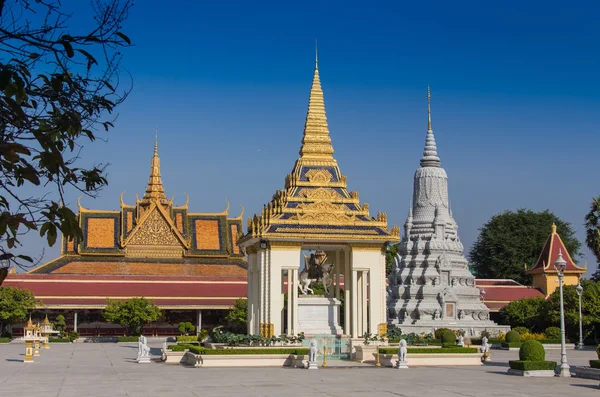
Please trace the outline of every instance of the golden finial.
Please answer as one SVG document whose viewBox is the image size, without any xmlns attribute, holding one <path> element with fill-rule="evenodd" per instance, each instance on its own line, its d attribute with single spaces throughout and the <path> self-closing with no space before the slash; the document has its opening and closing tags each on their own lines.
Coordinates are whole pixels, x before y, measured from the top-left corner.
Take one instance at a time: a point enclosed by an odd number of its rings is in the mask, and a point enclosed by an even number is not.
<svg viewBox="0 0 600 397">
<path fill-rule="evenodd" d="M 431 115 L 430 96 L 430 86 L 428 85 L 427 97 L 428 101 L 428 130 L 432 130 Z"/>
<path fill-rule="evenodd" d="M 555 223 L 553 223 L 552 226 L 552 234 L 556 234 L 557 232 L 557 227 Z"/>
</svg>

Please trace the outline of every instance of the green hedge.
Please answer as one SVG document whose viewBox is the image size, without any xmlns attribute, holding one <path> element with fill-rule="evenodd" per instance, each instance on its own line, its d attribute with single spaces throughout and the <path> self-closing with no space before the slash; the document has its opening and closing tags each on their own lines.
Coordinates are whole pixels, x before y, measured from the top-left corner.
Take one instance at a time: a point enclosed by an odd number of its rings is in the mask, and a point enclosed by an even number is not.
<svg viewBox="0 0 600 397">
<path fill-rule="evenodd" d="M 520 341 L 522 342 L 511 342 L 513 343 L 502 342 L 501 345 L 502 347 L 507 348 L 511 347 L 512 348 L 520 348 L 520 347 L 524 341 Z M 546 339 L 542 340 L 539 340 L 540 343 L 545 344 L 560 344 L 561 342 L 560 340 L 550 339 Z"/>
<path fill-rule="evenodd" d="M 590 363 L 590 367 L 598 369 L 600 369 L 600 360 L 590 360 L 589 363 Z"/>
<path fill-rule="evenodd" d="M 478 353 L 478 348 L 454 347 L 449 348 L 407 348 L 407 354 L 429 354 L 433 353 L 444 354 L 473 353 Z M 380 354 L 397 354 L 399 349 L 396 347 L 382 347 L 378 349 Z"/>
<path fill-rule="evenodd" d="M 117 339 L 118 342 L 137 342 L 139 341 L 139 337 L 137 336 L 119 336 Z"/>
<path fill-rule="evenodd" d="M 505 342 L 501 343 L 501 345 L 503 348 L 520 348 L 523 342 Z"/>
<path fill-rule="evenodd" d="M 250 355 L 254 354 L 258 355 L 269 354 L 285 354 L 308 355 L 309 351 L 309 348 L 264 348 L 246 349 L 242 348 L 238 349 L 209 349 L 197 346 L 190 346 L 189 351 L 196 354 L 205 355 Z"/>
<path fill-rule="evenodd" d="M 524 371 L 543 370 L 555 370 L 558 363 L 551 361 L 530 361 L 512 360 L 508 362 L 511 369 Z"/>
<path fill-rule="evenodd" d="M 67 337 L 65 338 L 49 338 L 49 343 L 70 343 L 71 341 L 71 339 Z"/>
<path fill-rule="evenodd" d="M 500 344 L 504 342 L 506 342 L 502 339 L 496 338 L 489 338 L 488 340 L 488 344 Z M 471 345 L 481 345 L 482 341 L 481 338 L 470 338 L 471 342 Z"/>
<path fill-rule="evenodd" d="M 0 343 L 9 343 L 11 340 L 11 338 L 7 337 L 3 337 L 1 338 L 0 339 Z"/>
<path fill-rule="evenodd" d="M 199 338 L 197 335 L 192 335 L 190 336 L 177 336 L 176 339 L 177 342 L 197 342 Z"/>
</svg>

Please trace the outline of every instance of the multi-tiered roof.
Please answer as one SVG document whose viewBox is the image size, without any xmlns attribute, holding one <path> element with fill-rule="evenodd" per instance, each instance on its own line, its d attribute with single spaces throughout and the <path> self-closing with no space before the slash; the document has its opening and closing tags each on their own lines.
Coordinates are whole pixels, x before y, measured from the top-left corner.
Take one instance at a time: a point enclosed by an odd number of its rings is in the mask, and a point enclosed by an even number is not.
<svg viewBox="0 0 600 397">
<path fill-rule="evenodd" d="M 264 206 L 262 212 L 248 219 L 247 234 L 239 240 L 241 244 L 255 238 L 282 239 L 310 239 L 322 241 L 341 241 L 346 242 L 356 240 L 395 241 L 399 239 L 400 230 L 395 225 L 390 232 L 387 228 L 387 215 L 380 211 L 375 218 L 370 216 L 368 203 L 360 203 L 358 192 L 347 190 L 347 181 L 333 156 L 334 151 L 331 143 L 320 79 L 317 59 L 315 66 L 301 148 L 293 170 L 285 179 L 285 189 L 276 191 L 270 203 Z"/>
</svg>

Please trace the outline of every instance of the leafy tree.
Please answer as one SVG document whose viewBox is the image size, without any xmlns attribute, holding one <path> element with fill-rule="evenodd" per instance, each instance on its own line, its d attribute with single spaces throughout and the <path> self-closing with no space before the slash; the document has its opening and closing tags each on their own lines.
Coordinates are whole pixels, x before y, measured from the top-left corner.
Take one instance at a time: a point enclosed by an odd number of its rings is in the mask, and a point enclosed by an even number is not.
<svg viewBox="0 0 600 397">
<path fill-rule="evenodd" d="M 524 327 L 530 330 L 537 330 L 541 331 L 546 328 L 541 324 L 540 313 L 545 302 L 544 298 L 538 297 L 540 298 L 526 298 L 510 302 L 507 306 L 503 307 L 500 312 L 503 323 L 508 324 L 512 327 Z"/>
<path fill-rule="evenodd" d="M 65 319 L 63 315 L 58 315 L 55 320 L 53 324 L 53 326 L 54 330 L 59 331 L 59 332 L 61 335 L 63 334 L 66 327 L 66 324 Z"/>
<path fill-rule="evenodd" d="M 230 310 L 226 316 L 226 320 L 229 328 L 231 328 L 235 332 L 242 332 L 246 329 L 247 323 L 247 319 L 248 303 L 246 299 L 240 298 L 235 301 L 234 306 Z"/>
<path fill-rule="evenodd" d="M 494 216 L 480 229 L 480 233 L 469 254 L 473 271 L 478 278 L 507 279 L 513 279 L 523 284 L 530 284 L 530 277 L 525 274 L 525 265 L 530 266 L 534 265 L 551 231 L 551 225 L 555 223 L 562 240 L 574 260 L 579 254 L 580 242 L 574 237 L 575 233 L 570 224 L 565 222 L 549 211 L 535 212 L 530 210 L 520 209 L 516 212 L 508 211 Z"/>
<path fill-rule="evenodd" d="M 178 329 L 182 335 L 183 334 L 187 335 L 191 332 L 194 332 L 195 328 L 195 326 L 190 322 L 180 322 L 178 325 Z"/>
<path fill-rule="evenodd" d="M 595 256 L 598 264 L 600 264 L 600 196 L 592 199 L 590 211 L 585 217 L 586 237 L 586 244 Z M 599 266 L 591 278 L 596 281 L 600 281 L 600 268 Z"/>
<path fill-rule="evenodd" d="M 4 327 L 11 324 L 24 321 L 30 311 L 36 308 L 39 303 L 35 298 L 33 293 L 29 290 L 25 290 L 9 287 L 0 287 L 0 335 L 4 334 Z"/>
<path fill-rule="evenodd" d="M 398 253 L 398 250 L 400 245 L 399 243 L 397 244 L 389 245 L 387 250 L 386 253 L 386 277 L 389 276 L 392 270 L 394 262 L 394 259 Z"/>
<path fill-rule="evenodd" d="M 595 325 L 600 324 L 600 283 L 588 280 L 582 280 L 581 284 L 583 288 L 582 299 L 582 318 L 584 338 L 591 333 Z M 579 299 L 576 291 L 575 286 L 564 286 L 563 290 L 564 300 L 565 322 L 565 331 L 567 336 L 572 339 L 579 339 Z M 560 293 L 558 289 L 549 296 L 540 315 L 548 326 L 555 326 L 560 327 Z"/>
<path fill-rule="evenodd" d="M 143 326 L 148 323 L 157 321 L 161 315 L 161 310 L 151 301 L 144 298 L 132 298 L 125 301 L 118 301 L 114 300 L 108 302 L 103 314 L 106 320 L 120 325 L 126 327 L 129 334 L 139 335 Z"/>
<path fill-rule="evenodd" d="M 51 246 L 56 242 L 59 230 L 68 239 L 83 236 L 75 215 L 64 203 L 64 192 L 71 189 L 93 197 L 106 183 L 104 164 L 78 166 L 78 161 L 84 144 L 95 140 L 100 132 L 109 130 L 116 116 L 112 115 L 116 108 L 127 96 L 129 89 L 118 88 L 120 70 L 121 48 L 130 46 L 130 39 L 120 31 L 131 7 L 130 0 L 93 0 L 90 21 L 74 14 L 59 0 L 16 0 L 0 2 L 0 129 L 0 261 L 12 262 L 21 267 L 29 266 L 33 259 L 21 253 L 20 236 L 35 229 Z"/>
</svg>

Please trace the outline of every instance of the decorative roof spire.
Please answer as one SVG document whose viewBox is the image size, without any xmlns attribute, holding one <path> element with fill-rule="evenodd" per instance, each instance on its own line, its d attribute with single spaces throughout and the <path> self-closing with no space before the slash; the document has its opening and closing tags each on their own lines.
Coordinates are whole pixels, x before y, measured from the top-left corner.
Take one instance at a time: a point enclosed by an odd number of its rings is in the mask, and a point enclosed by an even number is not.
<svg viewBox="0 0 600 397">
<path fill-rule="evenodd" d="M 152 201 L 157 201 L 161 203 L 166 203 L 167 201 L 166 195 L 163 187 L 162 182 L 160 171 L 160 160 L 158 154 L 158 130 L 156 134 L 154 146 L 154 153 L 152 159 L 151 170 L 148 185 L 144 194 L 142 202 L 146 205 Z"/>
<path fill-rule="evenodd" d="M 426 141 L 423 156 L 420 161 L 421 167 L 440 167 L 440 160 L 437 154 L 437 149 L 434 135 L 431 124 L 431 118 L 430 95 L 430 89 L 428 85 L 428 92 L 427 96 L 428 100 L 428 128 L 426 136 Z"/>
<path fill-rule="evenodd" d="M 318 49 L 316 48 L 315 66 L 312 85 L 310 93 L 308 110 L 305 123 L 302 145 L 299 153 L 302 158 L 325 158 L 332 159 L 333 149 L 331 143 L 325 109 L 324 98 L 319 75 L 318 66 Z"/>
</svg>

